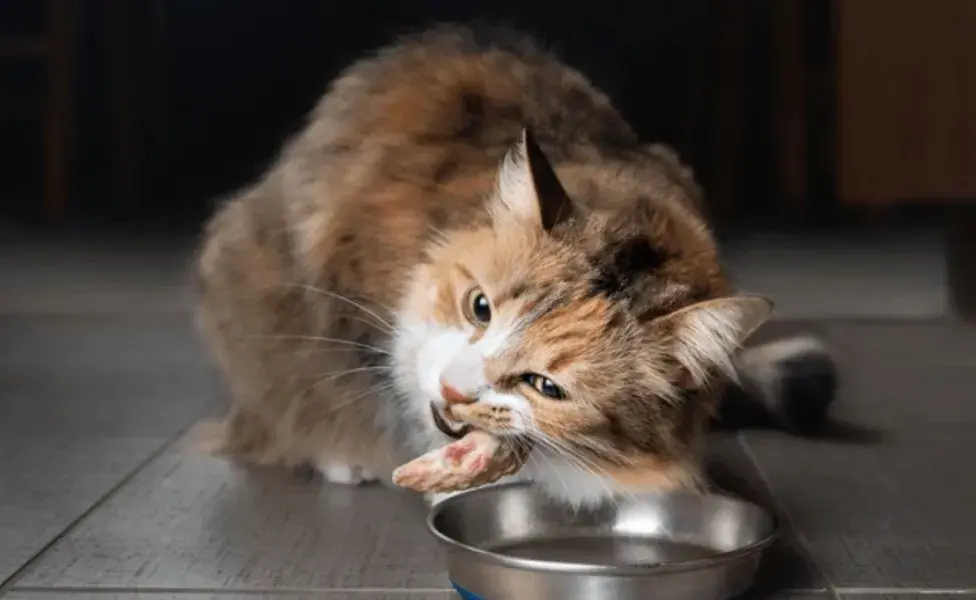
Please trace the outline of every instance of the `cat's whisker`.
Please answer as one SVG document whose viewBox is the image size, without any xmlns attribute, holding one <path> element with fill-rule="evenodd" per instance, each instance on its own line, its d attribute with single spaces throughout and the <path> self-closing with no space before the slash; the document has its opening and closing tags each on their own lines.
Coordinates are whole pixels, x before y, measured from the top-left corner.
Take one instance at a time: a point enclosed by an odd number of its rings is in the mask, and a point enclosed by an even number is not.
<svg viewBox="0 0 976 600">
<path fill-rule="evenodd" d="M 383 365 L 381 366 L 367 366 L 348 369 L 337 372 L 328 373 L 328 376 L 317 380 L 313 386 L 314 387 L 339 378 L 353 374 L 362 372 L 385 371 L 387 372 L 392 371 L 392 367 Z"/>
<path fill-rule="evenodd" d="M 309 335 L 294 335 L 283 334 L 279 335 L 252 335 L 247 337 L 253 339 L 284 340 L 309 341 L 327 343 L 331 343 L 369 350 L 386 355 L 392 356 L 391 352 L 375 346 L 344 339 Z"/>
<path fill-rule="evenodd" d="M 344 295 L 329 291 L 312 285 L 300 283 L 294 283 L 290 285 L 297 287 L 316 293 L 330 297 L 347 303 L 362 310 L 375 318 L 384 325 L 391 331 L 395 328 L 393 325 L 374 311 Z M 391 309 L 373 300 L 368 300 L 391 313 L 396 312 Z"/>
<path fill-rule="evenodd" d="M 606 484 L 602 482 L 602 478 L 583 462 L 579 461 L 577 457 L 567 452 L 562 448 L 551 440 L 544 437 L 538 437 L 536 438 L 543 450 L 537 456 L 546 458 L 552 467 L 552 474 L 557 477 L 567 491 L 567 495 L 572 496 L 571 492 L 565 482 L 559 474 L 552 459 L 547 455 L 546 450 L 550 451 L 556 455 L 568 461 L 571 467 L 577 468 L 598 478 L 606 489 Z M 607 488 L 607 492 L 611 491 Z"/>
<path fill-rule="evenodd" d="M 293 403 L 299 398 L 307 394 L 322 384 L 347 374 L 360 371 L 376 369 L 387 369 L 390 367 L 365 367 L 361 368 L 350 369 L 328 374 L 333 376 L 315 380 L 309 385 L 305 387 L 299 392 L 294 395 L 288 403 L 289 405 Z M 387 386 L 391 384 L 383 384 Z M 329 410 L 336 410 L 333 408 Z"/>
<path fill-rule="evenodd" d="M 395 333 L 394 329 L 386 327 L 388 326 L 378 324 L 364 317 L 356 315 L 350 315 L 343 317 L 362 323 L 371 327 L 382 334 L 391 336 Z"/>
<path fill-rule="evenodd" d="M 547 435 L 537 428 L 534 432 L 537 440 L 557 454 L 565 459 L 573 466 L 591 475 L 598 480 L 607 492 L 607 495 L 612 502 L 617 503 L 616 492 L 625 490 L 616 490 L 617 486 L 611 486 L 607 481 L 606 470 L 595 462 L 564 442 Z"/>
<path fill-rule="evenodd" d="M 553 427 L 562 429 L 561 424 L 556 421 L 548 419 L 543 415 L 532 414 L 532 421 L 535 428 L 538 433 L 555 442 L 562 442 L 557 438 L 552 436 L 542 431 L 539 425 L 549 425 Z M 565 435 L 572 436 L 572 441 L 577 442 L 578 438 L 572 432 L 566 431 L 561 431 Z M 585 446 L 587 444 L 580 444 Z"/>
<path fill-rule="evenodd" d="M 614 502 L 618 501 L 619 496 L 623 495 L 631 499 L 636 500 L 634 494 L 619 486 L 613 483 L 611 478 L 609 478 L 607 470 L 582 453 L 579 449 L 572 448 L 567 444 L 563 444 L 566 448 L 567 452 L 573 452 L 577 459 L 582 462 L 591 466 L 590 471 L 600 478 Z"/>
<path fill-rule="evenodd" d="M 576 446 L 586 449 L 599 456 L 605 456 L 615 454 L 613 448 L 596 440 L 584 435 L 578 435 L 571 432 L 565 432 L 568 437 L 567 441 L 557 440 L 566 445 L 570 441 Z M 556 422 L 548 420 L 543 416 L 532 415 L 535 423 L 547 424 L 553 426 L 560 426 Z M 578 449 L 575 451 L 582 457 L 582 452 Z M 592 459 L 588 459 L 592 464 L 596 464 Z M 558 439 L 547 436 L 554 440 Z"/>
<path fill-rule="evenodd" d="M 308 354 L 322 352 L 337 353 L 335 354 L 342 353 L 358 352 L 362 349 L 358 348 L 340 347 L 338 348 L 326 346 L 318 346 L 320 347 L 303 348 L 301 351 L 302 354 Z"/>
<path fill-rule="evenodd" d="M 540 436 L 540 441 L 547 447 L 561 457 L 565 458 L 570 461 L 575 465 L 596 476 L 600 476 L 599 468 L 596 464 L 589 461 L 569 447 L 551 438 Z"/>
<path fill-rule="evenodd" d="M 352 404 L 361 399 L 374 394 L 378 394 L 386 392 L 395 388 L 396 384 L 392 382 L 371 387 L 351 397 L 346 399 L 342 402 L 330 407 L 330 411 L 334 412 L 335 411 L 340 410 Z"/>
<path fill-rule="evenodd" d="M 510 438 L 520 451 L 526 452 L 527 456 L 531 454 L 532 446 L 526 438 L 522 435 L 517 435 Z"/>
<path fill-rule="evenodd" d="M 543 447 L 543 449 L 547 449 L 553 452 L 559 456 L 571 461 L 575 464 L 576 457 L 567 454 L 564 449 L 560 448 L 554 441 L 543 433 L 538 431 L 531 431 L 529 432 L 533 439 Z"/>
<path fill-rule="evenodd" d="M 566 492 L 566 498 L 572 497 L 572 491 L 566 481 L 559 473 L 559 471 L 551 458 L 547 456 L 545 452 L 534 453 L 534 456 L 547 461 L 553 474 Z M 574 505 L 574 513 L 578 510 L 578 506 Z"/>
<path fill-rule="evenodd" d="M 591 473 L 602 478 L 606 477 L 607 473 L 606 469 L 598 463 L 592 458 L 583 453 L 580 449 L 571 445 L 566 441 L 556 439 L 550 437 L 549 440 L 555 445 L 561 448 L 567 455 L 571 456 L 580 463 L 586 466 Z"/>
</svg>

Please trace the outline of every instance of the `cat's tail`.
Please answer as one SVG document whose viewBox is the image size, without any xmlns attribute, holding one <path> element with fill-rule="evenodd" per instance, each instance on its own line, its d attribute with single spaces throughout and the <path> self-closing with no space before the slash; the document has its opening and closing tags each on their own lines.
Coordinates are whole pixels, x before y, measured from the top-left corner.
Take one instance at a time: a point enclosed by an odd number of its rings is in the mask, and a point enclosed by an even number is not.
<svg viewBox="0 0 976 600">
<path fill-rule="evenodd" d="M 721 426 L 731 428 L 756 427 L 774 427 L 800 434 L 814 434 L 827 422 L 830 407 L 835 398 L 838 376 L 835 360 L 825 344 L 813 337 L 802 336 L 782 339 L 742 349 L 735 361 L 739 383 L 730 383 L 719 401 L 717 417 Z"/>
</svg>

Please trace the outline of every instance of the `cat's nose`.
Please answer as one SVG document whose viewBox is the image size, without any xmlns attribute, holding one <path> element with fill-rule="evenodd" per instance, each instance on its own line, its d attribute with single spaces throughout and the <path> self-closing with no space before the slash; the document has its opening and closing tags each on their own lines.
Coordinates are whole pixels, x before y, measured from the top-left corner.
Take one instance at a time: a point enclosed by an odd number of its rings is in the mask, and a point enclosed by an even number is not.
<svg viewBox="0 0 976 600">
<path fill-rule="evenodd" d="M 464 394 L 456 388 L 442 380 L 441 381 L 441 395 L 448 407 L 458 404 L 469 404 L 475 402 L 475 397 Z"/>
</svg>

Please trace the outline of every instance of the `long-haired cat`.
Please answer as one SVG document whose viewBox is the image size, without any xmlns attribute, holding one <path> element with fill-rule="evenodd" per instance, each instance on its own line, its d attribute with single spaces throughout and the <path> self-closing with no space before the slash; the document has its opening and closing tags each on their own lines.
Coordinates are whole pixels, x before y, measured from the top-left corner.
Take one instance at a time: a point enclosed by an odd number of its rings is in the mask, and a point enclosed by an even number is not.
<svg viewBox="0 0 976 600">
<path fill-rule="evenodd" d="M 579 73 L 518 34 L 445 25 L 404 39 L 347 69 L 331 87 L 264 177 L 225 203 L 209 223 L 197 263 L 202 289 L 200 321 L 233 394 L 230 415 L 212 430 L 212 449 L 255 464 L 315 465 L 330 482 L 358 483 L 389 476 L 394 467 L 450 440 L 446 434 L 465 424 L 533 449 L 526 471 L 547 492 L 570 503 L 597 501 L 617 492 L 700 486 L 702 474 L 694 447 L 724 382 L 731 381 L 773 417 L 798 426 L 821 423 L 832 393 L 831 360 L 815 340 L 789 340 L 739 353 L 740 344 L 770 316 L 769 300 L 733 292 L 722 269 L 691 173 L 664 146 L 642 145 L 607 97 Z"/>
</svg>

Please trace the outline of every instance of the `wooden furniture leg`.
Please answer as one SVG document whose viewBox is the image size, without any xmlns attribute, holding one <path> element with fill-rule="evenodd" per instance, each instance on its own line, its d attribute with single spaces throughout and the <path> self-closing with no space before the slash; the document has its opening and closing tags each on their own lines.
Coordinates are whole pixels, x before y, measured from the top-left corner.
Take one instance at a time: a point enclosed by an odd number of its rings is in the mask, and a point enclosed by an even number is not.
<svg viewBox="0 0 976 600">
<path fill-rule="evenodd" d="M 806 120 L 805 107 L 806 72 L 804 58 L 804 0 L 775 0 L 770 3 L 774 86 L 773 145 L 774 152 L 773 195 L 777 205 L 783 207 L 788 217 L 796 221 L 802 220 L 806 212 L 807 185 Z"/>
<path fill-rule="evenodd" d="M 47 75 L 44 112 L 44 170 L 43 217 L 49 221 L 59 221 L 64 219 L 68 210 L 71 191 L 72 168 L 74 164 L 74 153 L 76 102 L 75 87 L 78 19 L 80 15 L 80 4 L 78 0 L 48 0 L 47 7 L 48 35 Z"/>
<path fill-rule="evenodd" d="M 950 207 L 948 214 L 946 249 L 947 272 L 950 301 L 954 312 L 968 322 L 976 324 L 976 205 L 967 201 Z"/>
<path fill-rule="evenodd" d="M 145 1 L 135 2 L 110 0 L 103 3 L 105 23 L 105 36 L 101 46 L 103 63 L 106 68 L 113 136 L 111 167 L 113 200 L 117 209 L 136 212 L 140 204 L 140 171 L 143 146 L 143 98 L 141 87 L 140 63 L 143 55 L 144 30 L 142 16 L 147 7 Z"/>
<path fill-rule="evenodd" d="M 716 43 L 714 49 L 714 86 L 711 106 L 714 116 L 713 130 L 709 152 L 710 171 L 712 187 L 706 200 L 711 214 L 717 218 L 728 217 L 737 214 L 743 194 L 743 179 L 745 135 L 745 118 L 748 92 L 744 84 L 749 74 L 748 55 L 748 40 L 750 29 L 752 0 L 713 0 L 711 6 Z"/>
</svg>

